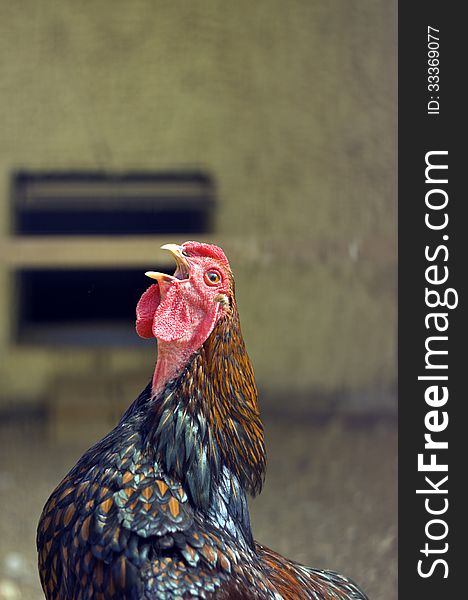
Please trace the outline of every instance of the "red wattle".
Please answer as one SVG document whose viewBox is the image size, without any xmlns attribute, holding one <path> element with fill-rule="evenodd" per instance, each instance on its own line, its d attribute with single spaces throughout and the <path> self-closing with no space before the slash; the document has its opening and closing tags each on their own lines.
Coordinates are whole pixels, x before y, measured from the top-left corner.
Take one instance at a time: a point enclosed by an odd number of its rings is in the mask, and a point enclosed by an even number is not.
<svg viewBox="0 0 468 600">
<path fill-rule="evenodd" d="M 155 337 L 152 330 L 155 313 L 160 303 L 160 292 L 158 284 L 153 284 L 144 292 L 139 301 L 136 308 L 136 330 L 139 335 L 144 338 L 148 338 Z"/>
<path fill-rule="evenodd" d="M 155 337 L 165 342 L 171 342 L 176 341 L 187 335 L 191 328 L 192 323 L 187 303 L 180 293 L 176 285 L 171 285 L 168 290 L 163 300 L 159 305 L 154 316 L 152 331 Z"/>
</svg>

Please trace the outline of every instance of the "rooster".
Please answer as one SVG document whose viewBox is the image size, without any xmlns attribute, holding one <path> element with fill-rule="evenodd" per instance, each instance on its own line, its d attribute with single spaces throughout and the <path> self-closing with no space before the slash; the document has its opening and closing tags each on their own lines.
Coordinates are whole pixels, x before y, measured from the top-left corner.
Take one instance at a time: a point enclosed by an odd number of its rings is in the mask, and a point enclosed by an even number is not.
<svg viewBox="0 0 468 600">
<path fill-rule="evenodd" d="M 257 405 L 257 390 L 252 369 L 242 337 L 234 291 L 234 279 L 226 256 L 218 246 L 190 241 L 181 246 L 170 244 L 162 247 L 173 253 L 178 267 L 173 276 L 157 272 L 145 273 L 156 282 L 143 294 L 137 305 L 136 331 L 142 338 L 158 338 L 158 356 L 153 378 L 109 434 L 87 451 L 49 497 L 39 521 L 37 540 L 41 584 L 47 600 L 176 600 L 196 598 L 279 600 L 308 599 L 365 600 L 366 596 L 348 579 L 334 572 L 312 569 L 286 559 L 253 540 L 246 497 L 261 492 L 266 464 L 263 430 Z"/>
</svg>

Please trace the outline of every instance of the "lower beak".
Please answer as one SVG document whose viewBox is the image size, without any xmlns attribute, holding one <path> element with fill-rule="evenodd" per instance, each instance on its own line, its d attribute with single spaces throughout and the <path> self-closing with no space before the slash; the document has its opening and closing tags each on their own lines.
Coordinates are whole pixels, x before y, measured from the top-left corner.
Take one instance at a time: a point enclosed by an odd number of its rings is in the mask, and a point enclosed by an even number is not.
<svg viewBox="0 0 468 600">
<path fill-rule="evenodd" d="M 150 271 L 146 272 L 145 275 L 158 281 L 172 282 L 176 280 L 187 279 L 189 278 L 190 266 L 188 262 L 182 253 L 182 247 L 176 244 L 166 244 L 161 247 L 161 249 L 170 251 L 173 255 L 176 261 L 177 267 L 174 275 L 172 276 L 165 273 Z"/>
<path fill-rule="evenodd" d="M 170 282 L 174 280 L 175 279 L 174 277 L 164 273 L 160 272 L 147 271 L 146 273 L 145 271 L 145 275 L 152 279 L 159 281 L 165 281 Z"/>
</svg>

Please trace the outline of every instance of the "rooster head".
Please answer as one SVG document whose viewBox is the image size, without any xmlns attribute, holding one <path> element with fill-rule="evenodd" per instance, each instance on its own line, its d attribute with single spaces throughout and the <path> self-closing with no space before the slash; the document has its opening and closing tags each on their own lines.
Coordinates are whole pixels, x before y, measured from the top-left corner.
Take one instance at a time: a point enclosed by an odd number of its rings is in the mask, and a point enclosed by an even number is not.
<svg viewBox="0 0 468 600">
<path fill-rule="evenodd" d="M 173 275 L 150 271 L 145 274 L 157 282 L 148 288 L 139 301 L 136 311 L 137 315 L 136 326 L 137 332 L 141 337 L 148 338 L 155 337 L 160 342 L 173 343 L 184 346 L 192 352 L 198 349 L 210 335 L 219 320 L 230 311 L 234 296 L 234 286 L 232 273 L 226 256 L 220 248 L 211 244 L 188 241 L 181 245 L 167 244 L 161 248 L 171 252 L 176 260 L 177 268 Z"/>
</svg>

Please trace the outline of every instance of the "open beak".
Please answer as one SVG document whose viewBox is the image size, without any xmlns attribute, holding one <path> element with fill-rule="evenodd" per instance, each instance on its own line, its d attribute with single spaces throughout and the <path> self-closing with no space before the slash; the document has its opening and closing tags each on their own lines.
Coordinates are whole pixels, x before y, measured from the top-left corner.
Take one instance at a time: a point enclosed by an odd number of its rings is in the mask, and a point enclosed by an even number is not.
<svg viewBox="0 0 468 600">
<path fill-rule="evenodd" d="M 176 244 L 166 244 L 160 247 L 161 249 L 170 251 L 173 255 L 175 259 L 177 267 L 175 272 L 172 276 L 165 273 L 150 271 L 146 272 L 145 275 L 158 281 L 174 282 L 176 280 L 185 280 L 189 278 L 190 272 L 190 265 L 182 253 L 182 247 Z"/>
</svg>

